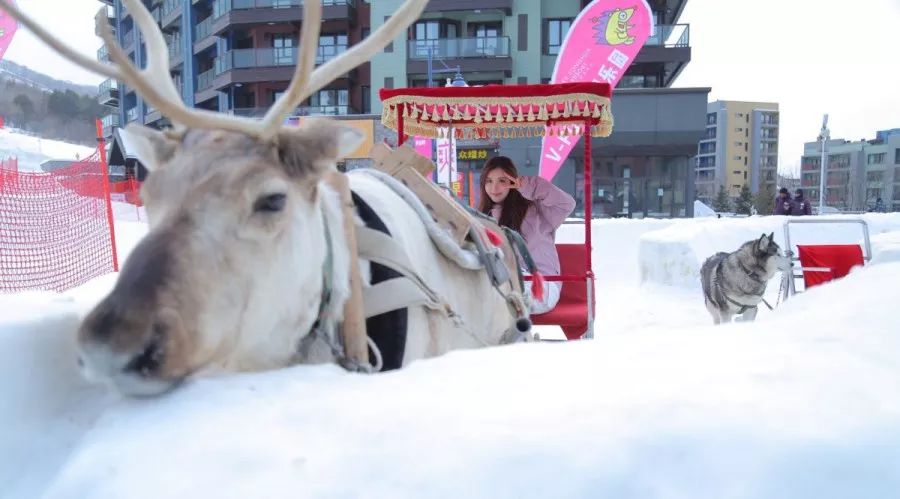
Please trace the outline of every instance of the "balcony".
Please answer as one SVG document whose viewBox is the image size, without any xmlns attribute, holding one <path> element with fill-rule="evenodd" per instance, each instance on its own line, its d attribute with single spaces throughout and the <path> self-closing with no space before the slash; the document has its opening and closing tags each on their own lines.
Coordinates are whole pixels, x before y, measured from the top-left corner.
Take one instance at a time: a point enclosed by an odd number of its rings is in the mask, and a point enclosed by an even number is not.
<svg viewBox="0 0 900 499">
<path fill-rule="evenodd" d="M 458 38 L 415 40 L 408 40 L 408 51 L 407 72 L 411 74 L 421 74 L 427 72 L 427 61 L 430 53 L 434 60 L 440 59 L 449 67 L 459 66 L 462 72 L 503 71 L 511 75 L 512 63 L 510 55 L 510 37 L 475 37 L 473 38 Z"/>
<path fill-rule="evenodd" d="M 663 47 L 667 48 L 690 47 L 690 24 L 676 24 L 674 25 L 657 25 L 653 36 L 649 37 L 645 45 L 649 47 Z"/>
<path fill-rule="evenodd" d="M 302 0 L 214 0 L 212 19 L 207 35 L 219 35 L 226 31 L 232 26 L 266 23 L 296 23 L 302 21 L 303 17 Z M 355 18 L 355 0 L 322 0 L 322 21 L 349 21 Z"/>
<path fill-rule="evenodd" d="M 473 11 L 478 10 L 482 11 L 497 10 L 503 11 L 506 16 L 512 15 L 513 0 L 431 0 L 425 8 L 425 12 L 444 12 Z"/>
<path fill-rule="evenodd" d="M 110 59 L 107 47 L 104 45 L 97 50 L 97 60 L 101 62 L 110 62 Z"/>
<path fill-rule="evenodd" d="M 131 53 L 134 49 L 135 43 L 135 39 L 137 31 L 133 29 L 127 32 L 122 35 L 122 40 L 121 42 L 123 51 L 126 53 Z"/>
<path fill-rule="evenodd" d="M 195 40 L 193 50 L 195 55 L 212 46 L 215 45 L 216 41 L 215 37 L 211 36 L 213 24 L 216 19 L 215 16 L 211 15 L 196 25 L 194 29 Z"/>
<path fill-rule="evenodd" d="M 113 129 L 120 126 L 120 119 L 118 114 L 114 114 L 105 116 L 101 119 L 102 133 L 104 137 L 109 137 L 113 134 Z"/>
<path fill-rule="evenodd" d="M 107 79 L 99 85 L 98 101 L 101 105 L 114 106 L 118 106 L 119 93 L 118 89 L 117 80 Z"/>
<path fill-rule="evenodd" d="M 182 14 L 182 4 L 181 0 L 165 0 L 162 4 L 160 12 L 161 20 L 161 26 L 164 31 L 172 27 Z"/>
<path fill-rule="evenodd" d="M 353 108 L 346 105 L 336 105 L 334 106 L 300 106 L 295 109 L 291 116 L 341 116 L 355 114 L 360 114 Z M 269 108 L 265 107 L 254 107 L 250 108 L 236 108 L 230 111 L 234 115 L 257 118 L 265 115 Z"/>
<path fill-rule="evenodd" d="M 135 121 L 138 119 L 138 107 L 136 106 L 126 111 L 126 122 L 130 122 Z"/>
<path fill-rule="evenodd" d="M 148 105 L 146 109 L 146 113 L 144 119 L 144 124 L 149 125 L 155 123 L 159 121 L 163 118 L 161 114 L 158 110 L 153 107 Z"/>
<path fill-rule="evenodd" d="M 201 92 L 206 90 L 212 88 L 215 76 L 216 76 L 215 69 L 210 69 L 199 74 L 197 78 L 197 92 Z"/>
<path fill-rule="evenodd" d="M 669 87 L 691 59 L 690 36 L 690 24 L 660 24 L 655 27 L 655 34 L 649 38 L 635 59 L 635 63 L 642 63 L 663 64 L 663 76 L 662 86 Z"/>
<path fill-rule="evenodd" d="M 229 51 L 215 59 L 213 69 L 202 73 L 198 77 L 198 88 L 195 96 L 196 102 L 203 102 L 215 96 L 216 91 L 236 83 L 248 84 L 264 82 L 288 81 L 292 79 L 296 63 L 296 48 L 260 48 L 258 49 L 237 49 Z M 356 76 L 358 70 L 354 69 L 335 80 L 335 85 L 339 87 L 349 86 L 350 80 Z M 338 54 L 324 53 L 321 46 L 317 58 L 317 62 L 325 62 Z M 331 51 L 338 46 L 326 46 Z"/>
<path fill-rule="evenodd" d="M 95 16 L 95 33 L 97 36 L 101 36 L 100 25 L 105 22 L 109 25 L 114 35 L 115 33 L 115 26 L 114 11 L 112 7 L 113 6 L 105 5 L 100 8 Z"/>
<path fill-rule="evenodd" d="M 178 66 L 183 63 L 183 41 L 180 36 L 178 37 L 173 37 L 167 41 L 168 54 L 170 62 L 170 69 Z"/>
</svg>

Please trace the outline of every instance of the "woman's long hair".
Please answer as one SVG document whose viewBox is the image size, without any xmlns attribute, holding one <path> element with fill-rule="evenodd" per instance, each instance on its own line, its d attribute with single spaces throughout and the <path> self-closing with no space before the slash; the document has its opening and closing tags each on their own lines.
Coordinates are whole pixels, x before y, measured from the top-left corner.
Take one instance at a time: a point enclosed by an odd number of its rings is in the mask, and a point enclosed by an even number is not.
<svg viewBox="0 0 900 499">
<path fill-rule="evenodd" d="M 508 195 L 500 204 L 502 211 L 499 221 L 500 225 L 508 227 L 520 233 L 523 219 L 532 203 L 521 195 L 517 189 L 510 189 Z M 491 200 L 486 191 L 486 181 L 489 173 L 498 168 L 514 178 L 518 178 L 517 169 L 510 158 L 503 156 L 496 156 L 487 161 L 481 172 L 480 179 L 480 194 L 479 211 L 489 215 L 495 203 Z"/>
</svg>

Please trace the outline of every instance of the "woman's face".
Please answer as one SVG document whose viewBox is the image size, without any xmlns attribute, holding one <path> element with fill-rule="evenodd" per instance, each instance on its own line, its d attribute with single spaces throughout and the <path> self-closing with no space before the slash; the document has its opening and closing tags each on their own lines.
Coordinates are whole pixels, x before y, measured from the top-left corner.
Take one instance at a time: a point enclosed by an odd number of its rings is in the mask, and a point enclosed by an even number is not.
<svg viewBox="0 0 900 499">
<path fill-rule="evenodd" d="M 489 198 L 495 203 L 500 203 L 504 201 L 516 181 L 501 168 L 495 168 L 488 172 L 485 182 L 485 190 Z"/>
</svg>

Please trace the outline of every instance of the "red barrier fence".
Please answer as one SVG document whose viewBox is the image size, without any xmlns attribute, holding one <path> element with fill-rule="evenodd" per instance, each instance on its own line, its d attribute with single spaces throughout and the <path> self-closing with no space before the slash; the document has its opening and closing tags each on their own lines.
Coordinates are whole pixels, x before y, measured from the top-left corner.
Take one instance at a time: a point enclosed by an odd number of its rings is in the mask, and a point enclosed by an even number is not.
<svg viewBox="0 0 900 499">
<path fill-rule="evenodd" d="M 0 293 L 17 292 L 27 290 L 45 290 L 62 291 L 75 287 L 93 278 L 117 270 L 117 262 L 110 191 L 106 167 L 98 150 L 92 156 L 50 173 L 18 172 L 4 166 L 0 171 Z"/>
</svg>

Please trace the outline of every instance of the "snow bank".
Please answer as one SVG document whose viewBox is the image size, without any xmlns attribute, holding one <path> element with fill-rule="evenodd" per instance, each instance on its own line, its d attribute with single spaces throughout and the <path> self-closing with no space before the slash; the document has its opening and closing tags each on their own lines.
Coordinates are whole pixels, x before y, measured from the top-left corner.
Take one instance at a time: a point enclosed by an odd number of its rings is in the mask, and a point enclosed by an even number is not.
<svg viewBox="0 0 900 499">
<path fill-rule="evenodd" d="M 40 339 L 19 335 L 18 355 L 6 357 L 4 379 L 26 379 L 45 368 L 60 374 L 28 382 L 29 397 L 54 401 L 20 419 L 18 430 L 54 429 L 68 437 L 69 445 L 54 444 L 32 469 L 24 459 L 39 454 L 14 447 L 16 474 L 8 474 L 19 497 L 77 498 L 208 497 L 614 497 L 883 498 L 900 485 L 900 345 L 891 292 L 885 292 L 900 280 L 900 264 L 890 263 L 868 268 L 793 299 L 769 320 L 723 327 L 653 328 L 566 344 L 530 344 L 455 353 L 413 365 L 405 371 L 375 376 L 350 375 L 333 367 L 306 367 L 196 381 L 162 399 L 115 402 L 83 389 L 47 351 L 60 350 Z M 22 361 L 22 353 L 37 352 L 41 370 Z"/>
<path fill-rule="evenodd" d="M 765 216 L 736 219 L 683 219 L 664 229 L 647 233 L 642 236 L 639 243 L 640 281 L 691 287 L 699 286 L 699 270 L 704 260 L 719 251 L 732 252 L 746 241 L 773 232 L 779 245 L 785 249 L 783 226 L 788 217 Z M 849 222 L 840 224 L 791 226 L 791 246 L 796 255 L 796 244 L 857 244 L 862 242 L 862 228 L 857 224 Z M 879 235 L 900 230 L 900 214 L 867 214 L 860 217 L 867 222 L 872 240 L 883 241 Z M 859 216 L 828 216 L 820 219 L 849 221 Z M 884 250 L 888 242 L 875 245 L 873 241 L 873 253 Z"/>
</svg>

